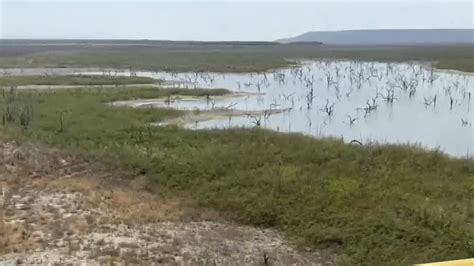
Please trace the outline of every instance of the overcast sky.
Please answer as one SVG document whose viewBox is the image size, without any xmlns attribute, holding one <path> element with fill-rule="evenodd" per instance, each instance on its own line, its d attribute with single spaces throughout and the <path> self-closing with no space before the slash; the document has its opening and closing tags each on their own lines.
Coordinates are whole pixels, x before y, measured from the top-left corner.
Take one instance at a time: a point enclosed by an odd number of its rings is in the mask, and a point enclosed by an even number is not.
<svg viewBox="0 0 474 266">
<path fill-rule="evenodd" d="M 267 1 L 154 1 L 91 1 L 82 1 L 0 0 L 1 19 L 0 24 L 0 37 L 5 38 L 72 38 L 95 39 L 158 39 L 181 40 L 271 40 L 298 35 L 307 31 L 362 29 L 425 28 L 473 28 L 473 1 L 467 1 L 349 1 Z"/>
</svg>

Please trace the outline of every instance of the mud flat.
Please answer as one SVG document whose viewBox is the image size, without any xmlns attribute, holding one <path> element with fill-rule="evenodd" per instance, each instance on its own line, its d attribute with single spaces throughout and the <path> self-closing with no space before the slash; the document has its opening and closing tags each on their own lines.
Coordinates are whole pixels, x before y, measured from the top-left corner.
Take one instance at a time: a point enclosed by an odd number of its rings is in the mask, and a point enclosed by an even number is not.
<svg viewBox="0 0 474 266">
<path fill-rule="evenodd" d="M 175 125 L 181 126 L 189 128 L 191 124 L 210 120 L 235 117 L 253 117 L 256 119 L 262 116 L 266 117 L 271 115 L 284 113 L 289 111 L 289 108 L 274 108 L 259 110 L 242 110 L 234 108 L 235 104 L 221 104 L 227 100 L 240 97 L 251 97 L 262 95 L 261 93 L 238 92 L 227 95 L 207 97 L 197 97 L 176 95 L 168 98 L 146 99 L 142 99 L 119 101 L 108 103 L 112 106 L 120 107 L 147 108 L 159 108 L 180 109 L 188 112 L 182 116 L 162 122 L 151 124 L 156 126 Z M 208 103 L 213 100 L 212 104 Z"/>
<path fill-rule="evenodd" d="M 203 111 L 198 113 L 189 113 L 183 116 L 162 122 L 156 123 L 151 124 L 157 126 L 176 125 L 181 126 L 187 128 L 193 128 L 193 125 L 200 122 L 209 121 L 219 119 L 231 119 L 234 117 L 255 117 L 269 115 L 278 114 L 283 113 L 288 111 L 288 109 L 274 109 L 254 111 L 248 111 L 229 109 L 216 109 L 212 110 Z"/>
<path fill-rule="evenodd" d="M 117 101 L 110 103 L 110 105 L 120 107 L 132 107 L 136 108 L 141 107 L 172 108 L 181 109 L 185 109 L 189 111 L 194 110 L 198 108 L 203 110 L 210 110 L 215 109 L 216 103 L 219 104 L 227 100 L 232 100 L 233 98 L 248 97 L 263 95 L 262 93 L 244 92 L 234 92 L 234 93 L 218 96 L 203 97 L 201 96 L 174 95 L 167 98 L 145 99 L 140 99 Z M 214 108 L 211 107 L 214 102 Z M 199 108 L 200 106 L 205 106 L 201 108 Z M 190 104 L 191 106 L 187 105 Z"/>
</svg>

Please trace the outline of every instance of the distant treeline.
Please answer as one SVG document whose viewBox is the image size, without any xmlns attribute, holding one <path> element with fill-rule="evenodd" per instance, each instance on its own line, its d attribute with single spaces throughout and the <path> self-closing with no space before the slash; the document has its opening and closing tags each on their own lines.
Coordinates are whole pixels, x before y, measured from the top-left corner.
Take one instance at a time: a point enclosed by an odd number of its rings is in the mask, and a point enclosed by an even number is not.
<svg viewBox="0 0 474 266">
<path fill-rule="evenodd" d="M 161 40 L 94 40 L 72 39 L 43 39 L 45 40 L 37 39 L 0 39 L 0 44 L 5 45 L 147 45 L 151 46 L 174 45 L 246 45 L 251 46 L 274 45 L 279 45 L 279 42 L 253 41 L 183 41 Z"/>
<path fill-rule="evenodd" d="M 291 45 L 321 45 L 322 43 L 317 41 L 301 42 L 293 42 L 284 44 L 276 41 L 198 41 L 183 41 L 161 40 L 94 40 L 72 39 L 0 39 L 0 45 L 4 46 L 21 45 L 48 46 L 57 46 L 78 45 L 82 46 L 87 45 L 104 45 L 111 46 L 109 45 L 132 46 L 198 46 L 202 45 L 219 46 L 268 46 Z"/>
</svg>

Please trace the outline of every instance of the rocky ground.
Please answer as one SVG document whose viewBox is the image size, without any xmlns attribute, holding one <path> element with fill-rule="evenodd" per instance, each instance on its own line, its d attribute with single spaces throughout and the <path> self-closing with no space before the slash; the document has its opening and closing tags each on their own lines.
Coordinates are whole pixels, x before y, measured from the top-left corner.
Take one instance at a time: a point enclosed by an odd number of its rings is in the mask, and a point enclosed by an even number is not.
<svg viewBox="0 0 474 266">
<path fill-rule="evenodd" d="M 0 210 L 0 265 L 28 264 L 49 265 L 181 265 L 334 265 L 333 258 L 326 254 L 311 251 L 299 252 L 292 247 L 275 231 L 235 225 L 225 221 L 217 213 L 194 206 L 192 202 L 182 198 L 163 198 L 155 193 L 146 192 L 139 178 L 132 182 L 121 181 L 93 168 L 90 163 L 44 148 L 29 144 L 19 144 L 12 141 L 0 140 Z"/>
</svg>

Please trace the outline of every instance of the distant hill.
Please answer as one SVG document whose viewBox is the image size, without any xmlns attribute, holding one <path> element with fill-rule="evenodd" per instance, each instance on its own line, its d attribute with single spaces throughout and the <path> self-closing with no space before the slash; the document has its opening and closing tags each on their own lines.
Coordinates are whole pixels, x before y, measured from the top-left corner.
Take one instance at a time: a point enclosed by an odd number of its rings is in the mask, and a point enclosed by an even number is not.
<svg viewBox="0 0 474 266">
<path fill-rule="evenodd" d="M 227 46 L 270 46 L 281 45 L 277 42 L 259 41 L 184 41 L 162 40 L 122 40 L 118 39 L 114 40 L 105 39 L 101 40 L 87 39 L 0 39 L 0 46 L 31 45 L 35 46 L 72 45 L 88 45 L 109 46 L 113 45 L 120 46 L 165 46 L 188 45 L 196 46 L 200 45 L 204 46 L 209 45 L 214 46 L 218 45 Z"/>
<path fill-rule="evenodd" d="M 377 45 L 400 44 L 452 44 L 457 43 L 461 44 L 474 43 L 474 29 L 395 29 L 391 30 L 358 30 L 336 31 L 330 31 L 308 32 L 292 38 L 282 39 L 276 41 L 283 43 L 304 42 L 321 42 L 325 44 L 329 44 L 350 45 L 348 44 L 363 45 L 372 44 Z"/>
</svg>

